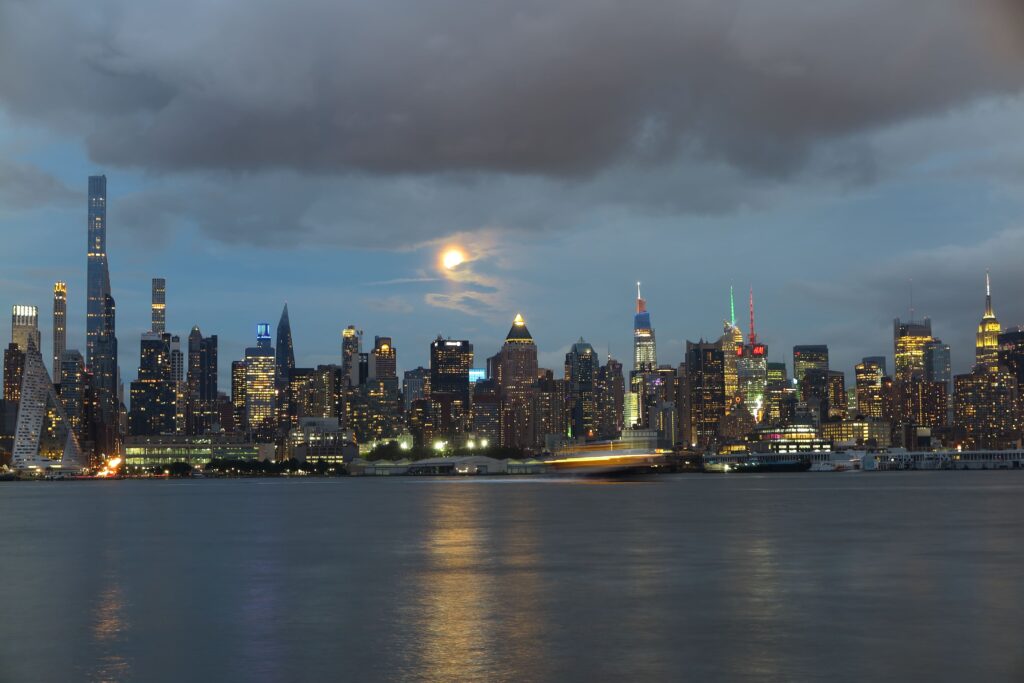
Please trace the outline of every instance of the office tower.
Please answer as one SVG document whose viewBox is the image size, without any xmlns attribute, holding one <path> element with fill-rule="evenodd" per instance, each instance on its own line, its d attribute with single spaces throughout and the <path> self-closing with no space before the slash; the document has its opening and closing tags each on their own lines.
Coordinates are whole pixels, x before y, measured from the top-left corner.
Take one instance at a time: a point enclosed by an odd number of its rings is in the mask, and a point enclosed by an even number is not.
<svg viewBox="0 0 1024 683">
<path fill-rule="evenodd" d="M 564 446 L 570 429 L 571 412 L 568 408 L 567 393 L 567 382 L 563 379 L 555 379 L 553 371 L 545 369 L 538 369 L 540 376 L 537 381 L 534 402 L 535 433 L 538 445 L 550 451 L 555 451 Z M 488 380 L 484 386 L 494 387 L 494 380 Z M 474 387 L 474 401 L 479 393 Z"/>
<path fill-rule="evenodd" d="M 719 340 L 719 345 L 723 353 L 723 359 L 725 371 L 725 385 L 726 413 L 730 411 L 735 399 L 739 394 L 739 390 L 737 370 L 737 359 L 743 355 L 744 336 L 742 332 L 736 323 L 733 286 L 730 286 L 730 318 L 723 323 L 723 334 Z"/>
<path fill-rule="evenodd" d="M 931 342 L 936 341 L 932 336 L 931 320 L 927 318 L 919 322 L 914 321 L 902 322 L 898 317 L 894 322 L 894 363 L 895 371 L 894 380 L 898 382 L 907 381 L 913 377 L 926 378 L 925 357 L 925 347 Z"/>
<path fill-rule="evenodd" d="M 857 410 L 861 416 L 878 419 L 883 418 L 883 400 L 882 389 L 884 373 L 883 369 L 874 358 L 864 358 L 862 362 L 855 367 L 855 383 Z"/>
<path fill-rule="evenodd" d="M 233 406 L 236 430 L 241 431 L 247 428 L 246 419 L 246 364 L 244 360 L 232 361 L 231 368 L 231 402 Z"/>
<path fill-rule="evenodd" d="M 999 364 L 1005 367 L 1014 374 L 1018 381 L 1018 387 L 1024 386 L 1024 328 L 1020 327 L 1002 332 L 998 337 L 999 349 Z"/>
<path fill-rule="evenodd" d="M 102 461 L 106 457 L 119 452 L 121 432 L 121 413 L 120 386 L 117 363 L 118 353 L 118 341 L 115 333 L 116 323 L 116 307 L 113 297 L 106 295 L 101 306 L 100 325 L 93 340 L 92 360 L 89 369 L 93 373 L 96 428 L 97 434 L 94 461 Z"/>
<path fill-rule="evenodd" d="M 885 356 L 869 356 L 862 359 L 863 363 L 871 363 L 877 365 L 880 369 L 883 376 L 887 374 L 887 360 Z"/>
<path fill-rule="evenodd" d="M 172 335 L 170 344 L 171 354 L 172 379 L 176 382 L 183 382 L 185 378 L 185 364 L 184 355 L 181 349 L 180 337 L 177 335 Z"/>
<path fill-rule="evenodd" d="M 287 303 L 285 304 L 276 330 L 276 366 L 275 383 L 278 389 L 283 390 L 287 387 L 288 383 L 290 370 L 295 367 L 295 359 L 292 335 Z"/>
<path fill-rule="evenodd" d="M 829 367 L 829 355 L 827 345 L 798 345 L 793 347 L 793 366 L 794 370 L 793 377 L 796 385 L 799 389 L 807 370 L 814 369 L 827 371 Z"/>
<path fill-rule="evenodd" d="M 62 353 L 59 380 L 60 392 L 59 396 L 70 424 L 79 441 L 80 445 L 89 440 L 89 422 L 87 412 L 88 397 L 91 380 L 86 370 L 84 359 L 81 353 L 77 350 L 72 349 Z"/>
<path fill-rule="evenodd" d="M 137 379 L 130 384 L 131 406 L 129 417 L 129 427 L 131 435 L 157 435 L 175 432 L 177 404 L 176 386 L 172 379 L 170 352 L 170 335 L 166 333 L 159 334 L 151 331 L 142 335 L 140 346 L 140 361 Z"/>
<path fill-rule="evenodd" d="M 94 355 L 99 335 L 108 327 L 108 298 L 111 294 L 106 248 L 106 176 L 89 176 L 88 183 L 88 251 L 87 288 L 87 334 L 86 363 L 91 369 L 94 364 Z"/>
<path fill-rule="evenodd" d="M 829 403 L 828 414 L 829 419 L 836 420 L 845 419 L 847 415 L 848 404 L 845 383 L 845 375 L 842 371 L 828 370 L 828 401 Z"/>
<path fill-rule="evenodd" d="M 1004 367 L 987 365 L 987 360 L 978 364 L 972 373 L 955 377 L 954 411 L 954 424 L 959 444 L 968 449 L 999 449 L 1016 448 L 1021 437 L 1020 404 L 1019 387 L 1015 375 Z"/>
<path fill-rule="evenodd" d="M 767 379 L 766 386 L 764 423 L 778 425 L 782 423 L 783 413 L 783 404 L 786 396 L 786 392 L 789 387 L 787 375 L 786 363 L 768 362 L 766 366 Z"/>
<path fill-rule="evenodd" d="M 468 406 L 470 397 L 469 371 L 473 367 L 474 357 L 473 345 L 467 340 L 444 339 L 439 335 L 430 345 L 430 393 L 453 393 L 463 405 Z"/>
<path fill-rule="evenodd" d="M 935 340 L 925 344 L 925 378 L 929 381 L 940 382 L 946 385 L 948 392 L 952 380 L 950 347 L 939 340 Z"/>
<path fill-rule="evenodd" d="M 502 412 L 500 441 L 503 446 L 531 448 L 536 442 L 533 408 L 534 386 L 538 378 L 537 348 L 522 316 L 517 314 L 508 333 L 504 344 L 498 354 L 488 359 L 488 376 L 495 380 L 501 392 Z"/>
<path fill-rule="evenodd" d="M 14 341 L 4 351 L 4 374 L 3 397 L 5 402 L 16 403 L 20 400 L 21 387 L 25 362 L 25 352 Z"/>
<path fill-rule="evenodd" d="M 634 372 L 652 372 L 657 366 L 657 360 L 655 334 L 645 300 L 641 295 L 639 282 L 637 282 L 637 289 L 636 312 L 634 316 Z"/>
<path fill-rule="evenodd" d="M 156 334 L 163 334 L 166 330 L 166 282 L 164 278 L 153 278 L 151 285 L 151 331 Z"/>
<path fill-rule="evenodd" d="M 53 356 L 53 364 L 52 379 L 58 382 L 61 372 L 61 359 L 66 348 L 67 316 L 67 285 L 63 282 L 56 282 L 53 291 L 53 342 L 52 346 Z"/>
<path fill-rule="evenodd" d="M 38 310 L 36 306 L 16 305 L 12 307 L 12 342 L 16 344 L 21 351 L 27 352 L 30 340 L 37 350 L 41 349 L 41 336 L 38 327 Z"/>
<path fill-rule="evenodd" d="M 218 338 L 215 334 L 204 338 L 199 327 L 194 325 L 188 339 L 188 372 L 187 381 L 189 401 L 188 411 L 189 419 L 188 430 L 190 434 L 196 435 L 205 433 L 213 428 L 217 421 L 218 381 Z"/>
<path fill-rule="evenodd" d="M 362 332 L 357 330 L 353 325 L 350 325 L 342 331 L 342 347 L 341 351 L 342 361 L 342 367 L 346 376 L 349 378 L 349 382 L 351 386 L 357 386 L 359 383 L 359 360 L 361 353 L 361 348 Z"/>
<path fill-rule="evenodd" d="M 819 424 L 829 418 L 830 410 L 830 373 L 827 369 L 813 368 L 806 368 L 799 386 L 799 394 L 809 413 L 815 415 L 815 423 Z"/>
<path fill-rule="evenodd" d="M 275 350 L 271 344 L 270 323 L 260 323 L 257 328 L 257 346 L 245 349 L 245 424 L 250 430 L 265 429 L 273 426 L 276 392 L 275 388 L 276 360 Z"/>
<path fill-rule="evenodd" d="M 501 432 L 501 393 L 497 383 L 492 379 L 476 382 L 472 388 L 472 404 L 471 431 L 474 437 L 481 442 L 485 441 L 490 445 L 496 445 L 500 442 Z"/>
<path fill-rule="evenodd" d="M 56 394 L 54 385 L 45 367 L 42 356 L 34 340 L 30 340 L 25 356 L 20 402 L 12 451 L 12 467 L 20 469 L 40 464 L 40 458 L 59 462 L 63 468 L 79 469 L 85 466 L 86 462 L 63 406 Z"/>
<path fill-rule="evenodd" d="M 624 428 L 624 411 L 625 381 L 622 363 L 609 356 L 605 365 L 600 368 L 599 377 L 598 409 L 599 413 L 598 436 L 603 439 L 615 439 L 620 436 Z"/>
<path fill-rule="evenodd" d="M 390 337 L 376 336 L 373 350 L 371 354 L 368 371 L 368 378 L 393 380 L 397 380 L 397 352 Z"/>
<path fill-rule="evenodd" d="M 347 376 L 340 365 L 320 365 L 312 372 L 306 388 L 305 411 L 308 416 L 320 418 L 338 418 L 341 424 L 346 424 L 346 395 L 349 388 Z"/>
<path fill-rule="evenodd" d="M 688 341 L 686 346 L 685 393 L 687 403 L 683 421 L 684 439 L 694 448 L 707 449 L 715 442 L 718 432 L 718 426 L 725 413 L 724 378 L 724 362 L 722 350 L 715 344 L 702 342 L 694 343 Z"/>
<path fill-rule="evenodd" d="M 999 360 L 999 335 L 1001 331 L 1001 326 L 993 311 L 989 274 L 986 272 L 986 286 L 985 309 L 976 334 L 976 367 L 989 372 L 994 372 L 998 370 Z"/>
<path fill-rule="evenodd" d="M 410 412 L 413 402 L 417 400 L 428 398 L 430 391 L 430 380 L 431 372 L 428 368 L 419 367 L 404 372 L 402 387 L 403 403 L 403 408 L 406 414 Z"/>
<path fill-rule="evenodd" d="M 597 436 L 598 418 L 598 377 L 600 366 L 598 357 L 592 346 L 581 338 L 571 348 L 565 358 L 565 373 L 566 395 L 569 417 L 569 437 L 576 439 L 591 439 Z"/>
<path fill-rule="evenodd" d="M 738 391 L 748 412 L 753 416 L 756 422 L 760 422 L 764 416 L 764 398 L 767 387 L 767 349 L 766 345 L 758 341 L 755 326 L 755 318 L 753 293 L 751 287 L 749 304 L 750 310 L 750 326 L 748 336 L 748 342 L 742 346 L 736 360 Z"/>
<path fill-rule="evenodd" d="M 289 429 L 298 428 L 303 417 L 316 417 L 312 410 L 312 386 L 318 372 L 311 368 L 302 368 L 294 367 L 289 370 L 289 379 L 287 388 L 279 394 L 284 405 L 279 411 L 282 425 Z M 338 417 L 343 418 L 345 412 L 335 409 L 333 413 L 323 417 Z M 332 365 L 336 375 L 340 376 L 340 365 Z M 340 383 L 343 391 L 345 383 L 342 379 Z"/>
</svg>

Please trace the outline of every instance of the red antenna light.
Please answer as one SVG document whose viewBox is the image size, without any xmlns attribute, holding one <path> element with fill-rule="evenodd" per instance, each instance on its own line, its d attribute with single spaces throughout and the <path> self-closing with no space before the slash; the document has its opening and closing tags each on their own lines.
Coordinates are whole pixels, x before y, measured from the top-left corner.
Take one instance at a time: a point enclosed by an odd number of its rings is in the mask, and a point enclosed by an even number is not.
<svg viewBox="0 0 1024 683">
<path fill-rule="evenodd" d="M 751 285 L 749 297 L 750 318 L 749 339 L 751 345 L 756 344 L 757 340 L 755 329 L 755 323 L 754 300 L 752 287 Z"/>
</svg>

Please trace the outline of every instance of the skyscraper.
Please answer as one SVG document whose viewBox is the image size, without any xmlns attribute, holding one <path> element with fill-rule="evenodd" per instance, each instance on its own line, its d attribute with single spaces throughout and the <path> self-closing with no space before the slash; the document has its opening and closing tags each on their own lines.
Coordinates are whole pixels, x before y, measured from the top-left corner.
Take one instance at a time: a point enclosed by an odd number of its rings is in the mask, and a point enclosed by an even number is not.
<svg viewBox="0 0 1024 683">
<path fill-rule="evenodd" d="M 96 428 L 96 450 L 94 460 L 101 460 L 120 451 L 120 437 L 121 403 L 119 395 L 119 380 L 117 364 L 118 352 L 118 341 L 115 333 L 116 325 L 116 307 L 113 297 L 108 294 L 104 298 L 101 308 L 101 324 L 94 339 L 92 362 L 89 369 L 93 374 Z"/>
<path fill-rule="evenodd" d="M 16 344 L 21 351 L 28 352 L 30 340 L 36 350 L 41 350 L 41 336 L 38 327 L 38 310 L 36 306 L 22 305 L 15 305 L 12 309 L 12 332 L 11 341 Z"/>
<path fill-rule="evenodd" d="M 1001 326 L 993 311 L 989 274 L 986 272 L 986 286 L 985 309 L 976 334 L 976 367 L 988 372 L 994 372 L 998 369 L 999 359 L 999 335 L 1001 331 Z"/>
<path fill-rule="evenodd" d="M 67 289 L 66 283 L 59 281 L 54 284 L 53 295 L 53 363 L 52 378 L 55 382 L 60 381 L 62 356 L 66 348 Z"/>
<path fill-rule="evenodd" d="M 247 348 L 245 354 L 245 392 L 246 424 L 252 431 L 273 425 L 276 392 L 275 387 L 276 361 L 275 350 L 271 344 L 270 325 L 266 323 L 260 323 L 257 328 L 257 346 Z"/>
<path fill-rule="evenodd" d="M 569 413 L 569 435 L 576 439 L 589 439 L 597 436 L 598 420 L 598 377 L 600 366 L 598 357 L 592 346 L 581 338 L 571 348 L 565 358 L 565 383 L 566 397 Z"/>
<path fill-rule="evenodd" d="M 56 394 L 53 382 L 45 368 L 41 353 L 33 341 L 25 353 L 25 362 L 20 403 L 12 452 L 12 465 L 18 469 L 38 465 L 41 458 L 59 462 L 62 467 L 80 469 L 86 464 L 74 431 Z"/>
<path fill-rule="evenodd" d="M 98 338 L 107 326 L 108 314 L 106 310 L 111 293 L 106 248 L 106 208 L 107 194 L 106 177 L 102 175 L 88 177 L 88 230 L 87 307 L 87 334 L 86 363 L 91 368 Z"/>
<path fill-rule="evenodd" d="M 725 415 L 724 376 L 724 363 L 722 351 L 718 345 L 703 342 L 693 343 L 688 341 L 686 347 L 686 361 L 685 386 L 686 410 L 683 419 L 683 427 L 684 437 L 693 448 L 707 449 L 717 439 L 719 423 Z"/>
<path fill-rule="evenodd" d="M 246 362 L 243 360 L 232 361 L 231 368 L 231 401 L 234 413 L 234 421 L 237 431 L 242 431 L 247 427 L 246 418 Z"/>
<path fill-rule="evenodd" d="M 163 334 L 166 330 L 166 282 L 164 278 L 153 278 L 151 288 L 151 331 L 156 334 Z"/>
<path fill-rule="evenodd" d="M 156 435 L 174 432 L 176 419 L 176 388 L 172 378 L 170 355 L 170 334 L 159 334 L 151 331 L 143 333 L 140 344 L 140 361 L 137 379 L 130 384 L 131 406 L 129 414 L 130 434 L 135 435 Z"/>
<path fill-rule="evenodd" d="M 188 392 L 188 431 L 192 434 L 202 434 L 208 431 L 216 424 L 218 417 L 218 380 L 218 338 L 215 334 L 204 338 L 198 326 L 193 326 L 188 339 L 188 374 L 187 378 Z"/>
<path fill-rule="evenodd" d="M 517 314 L 508 333 L 504 344 L 498 354 L 488 360 L 489 377 L 496 380 L 501 394 L 501 445 L 524 448 L 532 448 L 536 442 L 533 398 L 538 375 L 537 348 L 522 316 Z"/>
<path fill-rule="evenodd" d="M 384 379 L 393 380 L 397 379 L 397 351 L 392 342 L 391 337 L 375 336 L 374 350 L 371 352 L 370 365 L 368 369 L 370 379 Z"/>
<path fill-rule="evenodd" d="M 474 346 L 467 340 L 444 339 L 439 335 L 430 345 L 430 393 L 453 393 L 464 407 L 468 409 L 470 398 L 469 370 L 473 367 L 474 357 Z"/>
<path fill-rule="evenodd" d="M 829 355 L 827 345 L 798 345 L 793 347 L 793 378 L 798 389 L 802 383 L 805 373 L 810 369 L 826 371 L 829 369 Z"/>
<path fill-rule="evenodd" d="M 348 378 L 351 386 L 357 386 L 359 383 L 359 366 L 361 347 L 362 332 L 357 330 L 354 325 L 350 325 L 342 331 L 342 346 L 341 351 L 342 367 L 345 374 Z"/>
<path fill-rule="evenodd" d="M 86 372 L 84 359 L 79 351 L 74 349 L 65 351 L 62 355 L 59 379 L 60 389 L 60 400 L 64 406 L 67 417 L 81 444 L 89 439 L 89 429 L 87 407 L 89 392 L 90 378 Z"/>
<path fill-rule="evenodd" d="M 877 361 L 870 358 L 864 358 L 862 362 L 855 367 L 855 381 L 857 405 L 857 411 L 861 416 L 878 419 L 883 418 L 883 396 L 882 391 L 884 370 Z"/>
<path fill-rule="evenodd" d="M 723 323 L 723 334 L 718 341 L 723 354 L 725 381 L 726 412 L 730 412 L 733 401 L 739 393 L 738 388 L 737 359 L 743 355 L 744 336 L 742 332 L 736 323 L 733 286 L 730 286 L 730 318 Z"/>
<path fill-rule="evenodd" d="M 290 370 L 295 367 L 295 357 L 287 303 L 285 303 L 276 331 L 276 358 L 275 383 L 278 389 L 287 388 Z"/>
<path fill-rule="evenodd" d="M 894 378 L 896 382 L 907 381 L 913 377 L 922 378 L 926 377 L 925 356 L 925 348 L 927 344 L 934 341 L 930 319 L 926 318 L 919 322 L 914 321 L 902 322 L 898 317 L 894 322 L 894 361 L 895 373 Z"/>
<path fill-rule="evenodd" d="M 645 300 L 641 297 L 640 282 L 637 282 L 637 289 L 636 312 L 634 316 L 634 372 L 652 372 L 657 366 L 657 360 L 655 334 Z"/>
</svg>

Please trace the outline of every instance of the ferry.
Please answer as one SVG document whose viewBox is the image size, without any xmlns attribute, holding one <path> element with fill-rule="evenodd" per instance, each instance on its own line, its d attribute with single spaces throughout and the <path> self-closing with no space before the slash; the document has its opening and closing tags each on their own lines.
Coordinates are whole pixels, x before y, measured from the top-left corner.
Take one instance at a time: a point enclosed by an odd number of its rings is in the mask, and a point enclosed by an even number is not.
<svg viewBox="0 0 1024 683">
<path fill-rule="evenodd" d="M 714 473 L 727 473 L 734 472 L 757 473 L 796 472 L 807 472 L 811 467 L 812 463 L 811 459 L 807 454 L 797 453 L 750 453 L 752 454 L 714 455 L 705 456 L 703 463 L 703 472 Z"/>
</svg>

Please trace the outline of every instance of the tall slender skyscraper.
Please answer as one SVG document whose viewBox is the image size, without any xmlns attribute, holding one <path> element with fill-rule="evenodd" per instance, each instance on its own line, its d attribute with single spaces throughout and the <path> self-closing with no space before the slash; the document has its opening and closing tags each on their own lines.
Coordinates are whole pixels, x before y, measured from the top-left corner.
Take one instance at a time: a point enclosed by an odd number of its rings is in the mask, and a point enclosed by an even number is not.
<svg viewBox="0 0 1024 683">
<path fill-rule="evenodd" d="M 162 335 L 166 330 L 166 282 L 164 278 L 152 278 L 151 307 L 151 332 Z"/>
<path fill-rule="evenodd" d="M 98 338 L 105 326 L 107 299 L 111 296 L 111 292 L 106 249 L 106 198 L 107 194 L 106 177 L 102 175 L 88 177 L 88 247 L 87 292 L 87 331 L 86 364 L 92 366 Z"/>
<path fill-rule="evenodd" d="M 653 372 L 657 367 L 655 333 L 651 323 L 650 315 L 647 310 L 646 301 L 642 298 L 640 290 L 640 283 L 637 282 L 637 291 L 636 312 L 634 318 L 634 372 Z"/>
<path fill-rule="evenodd" d="M 276 360 L 275 385 L 280 389 L 287 388 L 290 372 L 295 366 L 295 360 L 292 335 L 287 303 L 285 303 L 276 331 Z"/>
<path fill-rule="evenodd" d="M 257 327 L 257 346 L 246 348 L 245 359 L 245 394 L 246 426 L 254 430 L 271 426 L 276 402 L 275 380 L 276 360 L 275 350 L 271 343 L 270 324 L 261 322 Z"/>
<path fill-rule="evenodd" d="M 986 286 L 985 309 L 977 330 L 976 341 L 976 365 L 979 369 L 990 372 L 994 372 L 998 369 L 999 359 L 999 343 L 998 338 L 1001 331 L 1001 326 L 993 311 L 989 275 L 986 271 Z"/>
<path fill-rule="evenodd" d="M 60 381 L 62 357 L 66 347 L 67 284 L 60 281 L 55 283 L 53 293 L 53 361 L 51 377 L 56 382 Z"/>
</svg>

